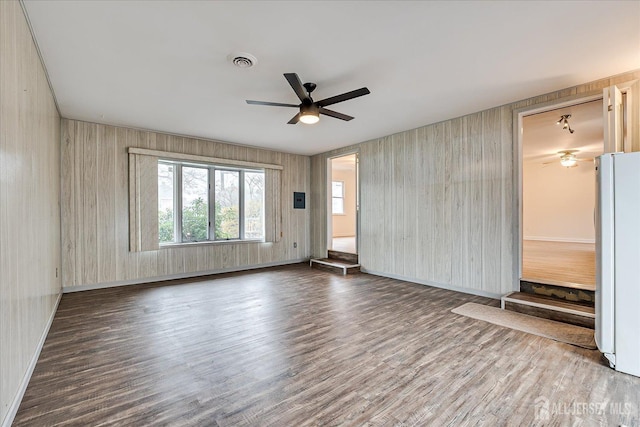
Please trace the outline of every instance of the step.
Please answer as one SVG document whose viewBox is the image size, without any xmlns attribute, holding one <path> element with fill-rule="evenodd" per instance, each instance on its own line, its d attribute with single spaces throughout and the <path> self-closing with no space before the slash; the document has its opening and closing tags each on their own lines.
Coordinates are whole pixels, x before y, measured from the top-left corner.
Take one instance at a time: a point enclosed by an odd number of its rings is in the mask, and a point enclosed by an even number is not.
<svg viewBox="0 0 640 427">
<path fill-rule="evenodd" d="M 313 268 L 317 268 L 328 271 L 341 274 L 343 275 L 356 273 L 360 272 L 360 264 L 355 264 L 334 259 L 326 258 L 321 259 L 310 259 L 310 266 Z"/>
<path fill-rule="evenodd" d="M 595 303 L 595 291 L 585 289 L 581 289 L 569 286 L 564 286 L 561 284 L 542 283 L 525 279 L 520 280 L 520 291 L 525 293 L 555 298 L 571 302 L 575 302 L 582 303 L 593 306 Z"/>
<path fill-rule="evenodd" d="M 345 252 L 330 250 L 328 250 L 328 258 L 330 259 L 339 260 L 353 264 L 358 264 L 359 262 L 358 254 L 349 253 Z"/>
<path fill-rule="evenodd" d="M 501 299 L 501 305 L 503 309 L 534 316 L 594 329 L 595 327 L 595 312 L 594 307 L 584 303 L 574 302 L 570 302 L 565 300 L 522 292 L 514 292 L 504 295 Z"/>
</svg>

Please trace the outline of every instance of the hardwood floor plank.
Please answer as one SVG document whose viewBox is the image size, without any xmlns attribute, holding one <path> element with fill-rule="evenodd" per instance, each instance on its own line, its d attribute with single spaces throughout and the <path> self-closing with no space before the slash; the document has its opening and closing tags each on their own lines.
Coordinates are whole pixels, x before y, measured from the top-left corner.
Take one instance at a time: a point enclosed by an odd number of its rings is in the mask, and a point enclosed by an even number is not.
<svg viewBox="0 0 640 427">
<path fill-rule="evenodd" d="M 595 244 L 589 243 L 582 243 L 524 240 L 523 245 L 523 254 L 522 277 L 531 281 L 542 283 L 557 284 L 578 289 L 595 291 L 596 277 L 596 271 Z"/>
<path fill-rule="evenodd" d="M 640 402 L 640 379 L 610 370 L 597 353 L 453 314 L 450 310 L 468 301 L 498 306 L 498 301 L 366 274 L 338 276 L 300 264 L 254 271 L 142 285 L 65 294 L 15 420 L 14 426 L 49 425 L 167 425 L 171 426 L 306 425 L 536 425 L 535 400 L 541 396 L 552 402 Z M 630 414 L 553 414 L 552 423 L 640 424 L 638 409 Z"/>
</svg>

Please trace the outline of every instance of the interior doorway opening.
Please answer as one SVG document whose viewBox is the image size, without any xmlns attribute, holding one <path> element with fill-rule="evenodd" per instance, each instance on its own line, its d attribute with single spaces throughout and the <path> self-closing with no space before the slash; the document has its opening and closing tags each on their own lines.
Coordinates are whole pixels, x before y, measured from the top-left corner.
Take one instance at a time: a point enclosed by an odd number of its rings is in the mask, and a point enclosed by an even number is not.
<svg viewBox="0 0 640 427">
<path fill-rule="evenodd" d="M 596 196 L 594 158 L 604 152 L 602 98 L 575 101 L 571 104 L 531 113 L 522 117 L 521 145 L 522 149 L 522 201 L 521 280 L 524 281 L 591 291 L 595 291 L 596 277 L 595 265 L 596 259 L 594 214 Z"/>
<path fill-rule="evenodd" d="M 328 246 L 330 250 L 352 254 L 358 254 L 358 219 L 357 215 L 358 207 L 358 159 L 356 153 L 355 153 L 329 159 L 328 206 Z"/>
</svg>

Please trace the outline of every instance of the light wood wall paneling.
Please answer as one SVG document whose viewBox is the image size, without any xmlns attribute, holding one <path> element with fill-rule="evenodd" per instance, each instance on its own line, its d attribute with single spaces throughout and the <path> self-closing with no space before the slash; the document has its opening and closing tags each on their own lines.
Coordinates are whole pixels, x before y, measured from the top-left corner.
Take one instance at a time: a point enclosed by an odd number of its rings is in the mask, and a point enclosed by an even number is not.
<svg viewBox="0 0 640 427">
<path fill-rule="evenodd" d="M 482 173 L 482 180 L 484 187 L 484 192 L 482 200 L 483 205 L 482 226 L 483 233 L 482 248 L 483 269 L 482 282 L 486 287 L 490 282 L 499 280 L 501 259 L 495 255 L 500 253 L 501 239 L 500 228 L 501 224 L 503 183 L 501 173 L 502 165 L 500 157 L 500 122 L 500 108 L 482 111 L 483 144 L 482 149 L 483 164 Z"/>
<path fill-rule="evenodd" d="M 640 70 L 546 94 L 472 114 L 313 156 L 311 160 L 312 167 L 311 252 L 314 256 L 325 256 L 327 247 L 326 228 L 326 160 L 348 151 L 360 151 L 360 262 L 365 270 L 418 282 L 496 296 L 509 292 L 518 286 L 519 202 L 517 143 L 513 133 L 514 112 L 600 93 L 604 87 L 640 79 Z M 634 125 L 640 120 L 634 112 Z"/>
<path fill-rule="evenodd" d="M 68 217 L 62 229 L 65 236 L 64 251 L 63 287 L 71 289 L 80 286 L 101 286 L 142 281 L 178 275 L 215 272 L 224 269 L 245 267 L 305 259 L 309 257 L 309 210 L 293 210 L 292 193 L 296 191 L 310 192 L 310 161 L 308 157 L 216 142 L 64 119 L 62 168 L 67 172 L 63 175 L 62 192 L 65 196 L 62 201 L 62 209 Z M 128 217 L 129 183 L 129 164 L 127 151 L 129 147 L 153 149 L 190 154 L 283 165 L 281 207 L 283 237 L 276 243 L 255 243 L 195 245 L 138 252 L 129 252 L 129 221 Z M 295 241 L 298 247 L 292 248 Z"/>
<path fill-rule="evenodd" d="M 0 425 L 9 425 L 14 414 L 52 317 L 61 289 L 60 268 L 60 247 L 68 241 L 61 241 L 60 226 L 60 157 L 73 155 L 60 145 L 60 118 L 26 20 L 18 1 L 0 1 Z"/>
<path fill-rule="evenodd" d="M 61 188 L 65 188 L 65 191 L 61 191 L 61 216 L 62 228 L 67 231 L 61 234 L 61 245 L 62 251 L 70 255 L 63 258 L 62 271 L 75 271 L 76 262 L 75 245 L 76 227 L 74 222 L 75 218 L 73 215 L 75 211 L 74 207 L 76 198 L 75 193 L 76 188 L 73 184 L 75 181 L 75 146 L 74 142 L 75 136 L 75 126 L 69 126 L 67 122 L 65 126 L 61 126 L 61 163 L 68 165 L 68 168 L 61 168 Z M 75 276 L 70 278 L 74 284 L 76 280 Z"/>
<path fill-rule="evenodd" d="M 97 171 L 97 125 L 81 126 L 80 131 L 79 138 L 88 142 L 82 146 L 82 162 L 80 188 L 80 209 L 82 213 L 81 234 L 83 240 L 82 261 L 82 272 L 81 279 L 82 283 L 95 283 L 97 280 L 98 259 L 97 258 L 98 251 L 97 246 L 97 230 L 98 226 L 97 217 L 97 192 L 98 188 Z"/>
<path fill-rule="evenodd" d="M 501 238 L 500 251 L 500 276 L 501 290 L 505 289 L 509 284 L 518 283 L 518 250 L 519 234 L 517 225 L 519 220 L 519 213 L 516 207 L 518 203 L 518 198 L 516 194 L 518 190 L 518 181 L 514 166 L 514 146 L 512 142 L 513 129 L 512 118 L 513 114 L 512 109 L 504 105 L 501 109 L 500 121 L 501 155 L 500 159 L 501 171 L 500 181 L 501 185 L 501 211 L 500 216 L 501 220 L 500 227 Z"/>
<path fill-rule="evenodd" d="M 466 202 L 467 198 L 467 162 L 465 157 L 466 147 L 464 121 L 462 118 L 453 120 L 451 124 L 452 150 L 451 176 L 452 182 L 452 201 L 451 240 L 449 243 L 451 246 L 451 264 L 458 268 L 452 268 L 451 283 L 466 288 L 469 278 L 468 266 L 463 262 L 467 258 L 468 250 L 468 241 L 466 238 L 469 232 L 469 225 L 465 220 L 468 216 L 469 206 Z"/>
<path fill-rule="evenodd" d="M 396 274 L 405 275 L 403 270 L 405 253 L 404 246 L 408 232 L 405 228 L 403 213 L 408 207 L 405 203 L 405 172 L 409 173 L 413 172 L 404 168 L 405 164 L 404 152 L 405 150 L 404 137 L 404 133 L 392 135 L 391 144 L 393 148 L 392 152 L 393 158 L 393 164 L 391 177 L 392 191 L 391 206 L 393 210 L 392 215 L 392 225 L 391 229 L 399 238 L 393 240 L 393 245 L 392 252 L 394 256 L 390 257 L 391 263 L 391 267 Z"/>
</svg>

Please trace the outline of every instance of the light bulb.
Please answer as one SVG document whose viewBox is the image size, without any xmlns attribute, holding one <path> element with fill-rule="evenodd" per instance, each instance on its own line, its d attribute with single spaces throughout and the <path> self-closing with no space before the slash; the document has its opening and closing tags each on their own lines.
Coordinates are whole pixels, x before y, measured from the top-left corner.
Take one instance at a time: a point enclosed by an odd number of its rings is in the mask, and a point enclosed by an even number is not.
<svg viewBox="0 0 640 427">
<path fill-rule="evenodd" d="M 312 113 L 306 112 L 308 113 L 305 113 L 300 116 L 300 120 L 302 123 L 309 124 L 314 124 L 318 122 L 319 120 L 319 116 Z"/>
</svg>

